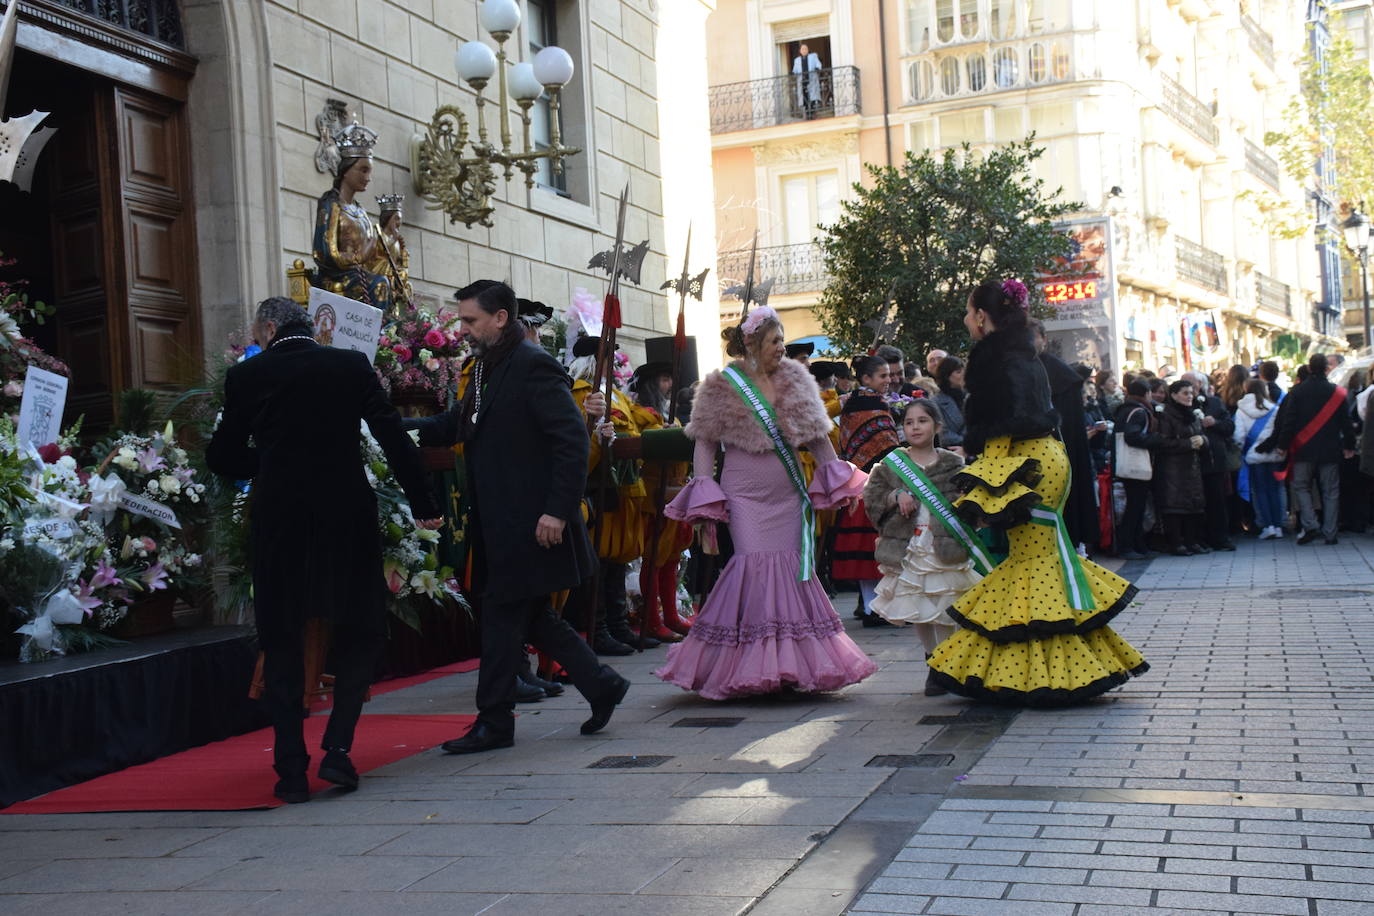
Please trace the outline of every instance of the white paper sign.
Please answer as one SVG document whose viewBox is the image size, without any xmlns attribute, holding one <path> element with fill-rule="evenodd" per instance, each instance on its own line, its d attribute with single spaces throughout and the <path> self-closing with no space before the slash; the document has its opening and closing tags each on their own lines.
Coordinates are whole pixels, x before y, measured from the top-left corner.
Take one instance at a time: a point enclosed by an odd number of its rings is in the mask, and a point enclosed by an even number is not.
<svg viewBox="0 0 1374 916">
<path fill-rule="evenodd" d="M 56 442 L 60 435 L 62 420 L 68 388 L 68 378 L 30 365 L 26 373 L 17 431 L 20 443 L 31 443 L 35 446 L 41 446 Z"/>
<path fill-rule="evenodd" d="M 122 508 L 134 514 L 150 518 L 163 523 L 170 527 L 180 529 L 181 525 L 174 511 L 169 507 L 160 503 L 130 494 L 126 492 L 120 496 L 120 504 Z"/>
<path fill-rule="evenodd" d="M 313 287 L 309 290 L 308 311 L 315 328 L 316 339 L 320 344 L 364 353 L 370 362 L 375 359 L 383 317 L 383 310 Z"/>
<path fill-rule="evenodd" d="M 23 528 L 23 536 L 26 541 L 30 541 L 40 536 L 44 536 L 54 539 L 67 539 L 75 535 L 75 527 L 71 521 L 63 518 L 46 518 L 44 519 L 31 519 L 26 522 Z"/>
</svg>

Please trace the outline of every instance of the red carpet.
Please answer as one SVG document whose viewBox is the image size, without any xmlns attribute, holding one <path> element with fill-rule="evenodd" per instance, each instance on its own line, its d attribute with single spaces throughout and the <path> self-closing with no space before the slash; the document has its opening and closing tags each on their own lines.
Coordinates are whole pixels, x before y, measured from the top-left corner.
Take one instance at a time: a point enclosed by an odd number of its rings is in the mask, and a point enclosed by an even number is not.
<svg viewBox="0 0 1374 916">
<path fill-rule="evenodd" d="M 0 814 L 41 814 L 131 811 L 234 810 L 278 807 L 282 803 L 271 794 L 276 778 L 272 768 L 272 731 L 268 728 L 196 748 L 110 774 L 12 805 Z M 469 715 L 363 715 L 351 756 L 360 774 L 429 749 L 465 732 L 476 717 Z M 313 716 L 304 722 L 305 742 L 312 752 L 311 792 L 333 787 L 313 776 L 322 754 L 318 749 L 327 717 Z"/>
</svg>

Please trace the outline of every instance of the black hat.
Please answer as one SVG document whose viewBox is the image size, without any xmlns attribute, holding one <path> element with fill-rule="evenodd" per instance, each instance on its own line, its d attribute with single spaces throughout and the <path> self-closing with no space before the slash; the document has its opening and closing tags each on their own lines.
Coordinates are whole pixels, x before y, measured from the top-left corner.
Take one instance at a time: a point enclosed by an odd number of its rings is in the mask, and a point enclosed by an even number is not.
<svg viewBox="0 0 1374 916">
<path fill-rule="evenodd" d="M 671 376 L 672 372 L 672 367 L 671 363 L 664 361 L 650 361 L 642 364 L 634 370 L 634 376 L 638 379 L 660 376 Z"/>
<path fill-rule="evenodd" d="M 793 358 L 804 355 L 809 357 L 815 353 L 815 345 L 814 341 L 793 343 L 784 345 L 787 358 Z"/>
<path fill-rule="evenodd" d="M 554 311 L 552 307 L 540 302 L 517 297 L 518 313 L 518 318 L 530 327 L 539 328 L 553 317 Z"/>
<path fill-rule="evenodd" d="M 599 337 L 594 337 L 587 335 L 582 335 L 577 338 L 572 347 L 572 353 L 573 357 L 578 358 L 596 355 L 598 353 L 600 340 Z"/>
<path fill-rule="evenodd" d="M 847 368 L 841 363 L 830 361 L 812 361 L 808 367 L 811 374 L 818 382 L 838 376 L 839 368 Z"/>
</svg>

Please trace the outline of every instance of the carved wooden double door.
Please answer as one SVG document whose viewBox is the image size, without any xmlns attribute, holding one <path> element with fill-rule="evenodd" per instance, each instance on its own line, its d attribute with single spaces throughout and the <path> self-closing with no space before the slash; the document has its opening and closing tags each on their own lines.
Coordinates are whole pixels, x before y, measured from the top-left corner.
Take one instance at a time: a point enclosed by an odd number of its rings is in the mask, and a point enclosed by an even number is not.
<svg viewBox="0 0 1374 916">
<path fill-rule="evenodd" d="M 66 117 L 53 143 L 55 158 L 48 171 L 54 302 L 57 306 L 57 354 L 72 367 L 67 419 L 84 413 L 93 429 L 108 426 L 119 391 L 132 387 L 174 391 L 198 380 L 200 348 L 195 231 L 184 104 L 103 80 L 80 84 L 89 101 L 88 117 Z M 72 110 L 85 108 L 81 100 L 71 100 Z"/>
</svg>

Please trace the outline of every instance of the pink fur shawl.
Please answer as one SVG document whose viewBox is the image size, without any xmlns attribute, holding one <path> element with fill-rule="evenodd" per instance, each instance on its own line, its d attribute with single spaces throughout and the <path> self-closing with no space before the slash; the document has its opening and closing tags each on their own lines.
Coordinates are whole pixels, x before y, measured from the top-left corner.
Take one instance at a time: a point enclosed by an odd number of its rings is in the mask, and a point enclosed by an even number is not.
<svg viewBox="0 0 1374 916">
<path fill-rule="evenodd" d="M 771 453 L 773 446 L 762 425 L 731 383 L 720 371 L 713 371 L 701 381 L 693 401 L 691 419 L 685 431 L 694 440 L 718 441 L 754 454 Z M 784 359 L 773 376 L 776 397 L 773 403 L 783 435 L 790 445 L 797 447 L 827 436 L 832 426 L 823 404 L 817 384 L 805 367 L 792 359 Z M 730 364 L 740 369 L 740 363 Z"/>
</svg>

